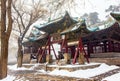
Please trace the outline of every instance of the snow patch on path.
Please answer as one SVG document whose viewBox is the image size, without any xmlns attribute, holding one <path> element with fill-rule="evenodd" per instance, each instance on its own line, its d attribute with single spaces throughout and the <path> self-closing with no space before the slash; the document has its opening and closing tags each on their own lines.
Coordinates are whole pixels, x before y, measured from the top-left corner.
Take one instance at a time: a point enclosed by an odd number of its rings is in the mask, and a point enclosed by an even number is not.
<svg viewBox="0 0 120 81">
<path fill-rule="evenodd" d="M 119 68 L 118 66 L 113 66 L 115 65 L 110 66 L 106 64 L 102 63 L 104 64 L 102 64 L 98 67 L 96 68 L 83 70 L 79 70 L 71 72 L 70 72 L 66 70 L 56 70 L 58 69 L 51 71 L 53 72 L 48 73 L 51 75 L 56 75 L 67 76 L 71 77 L 84 78 L 88 78 L 101 74 L 111 70 Z"/>
<path fill-rule="evenodd" d="M 14 81 L 15 77 L 16 76 L 12 76 L 8 75 L 7 77 L 1 80 L 0 81 Z"/>
<path fill-rule="evenodd" d="M 13 70 L 28 70 L 28 68 L 22 67 L 18 68 L 17 65 L 17 64 L 13 65 L 8 65 L 8 69 Z"/>
<path fill-rule="evenodd" d="M 120 81 L 120 73 L 116 73 L 118 74 L 115 74 L 111 76 L 105 78 L 101 81 Z"/>
<path fill-rule="evenodd" d="M 95 68 L 83 70 L 78 70 L 71 72 L 70 72 L 66 70 L 60 70 L 56 69 L 52 71 L 49 71 L 49 72 L 42 69 L 36 71 L 39 71 L 34 74 L 37 74 L 41 73 L 45 74 L 49 74 L 55 76 L 53 75 L 62 76 L 74 77 L 79 78 L 88 78 L 96 76 L 109 71 L 112 70 L 119 68 L 118 66 L 112 65 L 111 66 L 104 63 L 100 64 L 100 66 Z M 19 70 L 34 70 L 34 68 L 39 67 L 39 64 L 34 64 L 32 67 L 28 68 L 23 67 L 19 68 L 17 68 L 17 64 L 13 65 L 9 65 L 8 68 L 8 69 L 12 70 L 16 70 L 14 71 Z M 119 76 L 120 78 L 120 73 L 116 73 L 118 74 L 115 74 L 111 76 L 104 78 L 103 81 L 105 80 L 110 81 L 120 81 L 120 80 Z M 4 79 L 0 80 L 1 81 L 11 81 L 15 80 L 16 76 L 9 75 Z M 73 65 L 67 65 L 70 67 L 75 66 Z M 85 67 L 87 65 L 86 63 Z"/>
</svg>

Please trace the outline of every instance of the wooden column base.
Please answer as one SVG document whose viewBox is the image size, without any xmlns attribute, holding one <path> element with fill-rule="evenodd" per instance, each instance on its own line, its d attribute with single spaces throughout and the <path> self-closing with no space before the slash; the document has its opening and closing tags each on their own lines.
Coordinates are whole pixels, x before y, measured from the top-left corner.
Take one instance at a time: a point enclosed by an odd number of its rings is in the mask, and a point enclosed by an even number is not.
<svg viewBox="0 0 120 81">
<path fill-rule="evenodd" d="M 48 63 L 52 63 L 53 62 L 52 59 L 52 55 L 48 54 L 46 56 L 46 62 Z"/>
<path fill-rule="evenodd" d="M 38 59 L 40 59 L 40 58 L 42 59 L 38 62 L 41 63 L 45 63 L 46 61 L 46 56 L 45 58 L 43 57 L 41 58 L 42 54 L 41 56 L 40 54 Z"/>
<path fill-rule="evenodd" d="M 23 54 L 23 59 L 22 63 L 30 63 L 31 57 L 31 55 L 29 54 Z M 19 58 L 20 58 L 20 57 L 19 56 Z"/>
<path fill-rule="evenodd" d="M 71 60 L 70 54 L 66 53 L 64 55 L 64 59 L 66 64 L 70 64 L 71 63 L 70 58 Z"/>
<path fill-rule="evenodd" d="M 85 59 L 83 53 L 80 53 L 78 59 L 78 63 L 81 64 L 85 64 Z"/>
</svg>

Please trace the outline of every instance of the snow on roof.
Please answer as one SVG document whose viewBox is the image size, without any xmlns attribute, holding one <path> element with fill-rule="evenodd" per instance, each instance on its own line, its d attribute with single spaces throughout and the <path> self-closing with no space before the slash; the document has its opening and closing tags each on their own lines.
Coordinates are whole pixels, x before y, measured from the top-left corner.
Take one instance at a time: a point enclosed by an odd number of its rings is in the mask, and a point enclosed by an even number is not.
<svg viewBox="0 0 120 81">
<path fill-rule="evenodd" d="M 99 27 L 88 27 L 86 28 L 90 31 L 94 31 L 99 30 Z"/>
<path fill-rule="evenodd" d="M 90 31 L 95 31 L 104 29 L 112 26 L 115 22 L 115 20 L 111 20 L 113 21 L 109 21 L 107 22 L 106 20 L 106 22 L 99 25 L 99 24 L 94 26 L 94 24 L 92 27 L 92 25 L 89 27 L 86 28 Z"/>
<path fill-rule="evenodd" d="M 115 14 L 120 14 L 120 12 L 111 12 Z"/>
</svg>

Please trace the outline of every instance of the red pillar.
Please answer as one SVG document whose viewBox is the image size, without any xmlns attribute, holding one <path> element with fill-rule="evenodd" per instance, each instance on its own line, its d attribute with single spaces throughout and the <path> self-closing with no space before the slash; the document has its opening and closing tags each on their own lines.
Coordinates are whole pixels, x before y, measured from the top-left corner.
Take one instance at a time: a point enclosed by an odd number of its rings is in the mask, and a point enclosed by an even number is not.
<svg viewBox="0 0 120 81">
<path fill-rule="evenodd" d="M 106 40 L 104 43 L 103 41 L 104 48 L 104 52 L 107 52 L 107 46 L 106 42 L 107 44 Z"/>
<path fill-rule="evenodd" d="M 89 42 L 88 45 L 88 51 L 89 57 L 92 52 L 93 54 L 93 47 L 92 42 Z"/>
<path fill-rule="evenodd" d="M 51 54 L 51 47 L 52 46 L 48 45 L 48 54 Z"/>
<path fill-rule="evenodd" d="M 119 53 L 120 51 L 120 42 L 118 45 Z"/>
<path fill-rule="evenodd" d="M 39 63 L 41 61 L 46 50 L 48 45 L 50 44 L 50 37 L 48 37 L 48 41 L 46 43 L 45 47 L 42 52 L 41 56 L 38 60 Z"/>
<path fill-rule="evenodd" d="M 109 52 L 113 52 L 113 42 L 112 41 L 108 41 L 108 48 Z"/>
<path fill-rule="evenodd" d="M 75 50 L 75 46 L 72 46 L 70 47 L 71 51 L 71 57 L 74 58 Z"/>
<path fill-rule="evenodd" d="M 47 43 L 48 47 L 48 54 L 51 54 L 51 47 L 50 49 L 51 45 L 50 47 L 51 43 L 51 37 L 49 35 L 48 40 L 48 45 Z"/>
<path fill-rule="evenodd" d="M 79 52 L 83 52 L 86 59 L 89 64 L 89 60 L 84 48 L 83 44 L 82 43 L 82 39 L 80 37 L 79 41 L 76 52 L 75 53 L 74 59 L 73 60 L 73 64 L 75 64 L 78 53 Z"/>
<path fill-rule="evenodd" d="M 61 49 L 65 48 L 65 53 L 68 53 L 68 47 L 66 38 L 66 36 L 63 40 L 62 44 Z"/>
<path fill-rule="evenodd" d="M 87 45 L 87 49 L 88 57 L 90 57 L 91 51 L 91 46 L 92 48 L 90 41 Z"/>
<path fill-rule="evenodd" d="M 53 45 L 51 45 L 55 56 L 56 58 L 57 60 L 58 58 L 55 52 Z"/>
</svg>

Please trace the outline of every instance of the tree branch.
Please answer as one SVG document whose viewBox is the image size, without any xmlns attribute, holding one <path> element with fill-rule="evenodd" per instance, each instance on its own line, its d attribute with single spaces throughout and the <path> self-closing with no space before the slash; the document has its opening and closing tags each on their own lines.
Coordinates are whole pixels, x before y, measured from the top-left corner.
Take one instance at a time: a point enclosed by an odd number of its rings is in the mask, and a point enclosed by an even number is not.
<svg viewBox="0 0 120 81">
<path fill-rule="evenodd" d="M 20 13 L 16 8 L 14 4 L 12 3 L 14 10 L 16 11 L 20 18 L 22 26 L 23 26 L 23 29 L 25 29 L 25 26 L 23 22 L 22 17 Z"/>
</svg>

